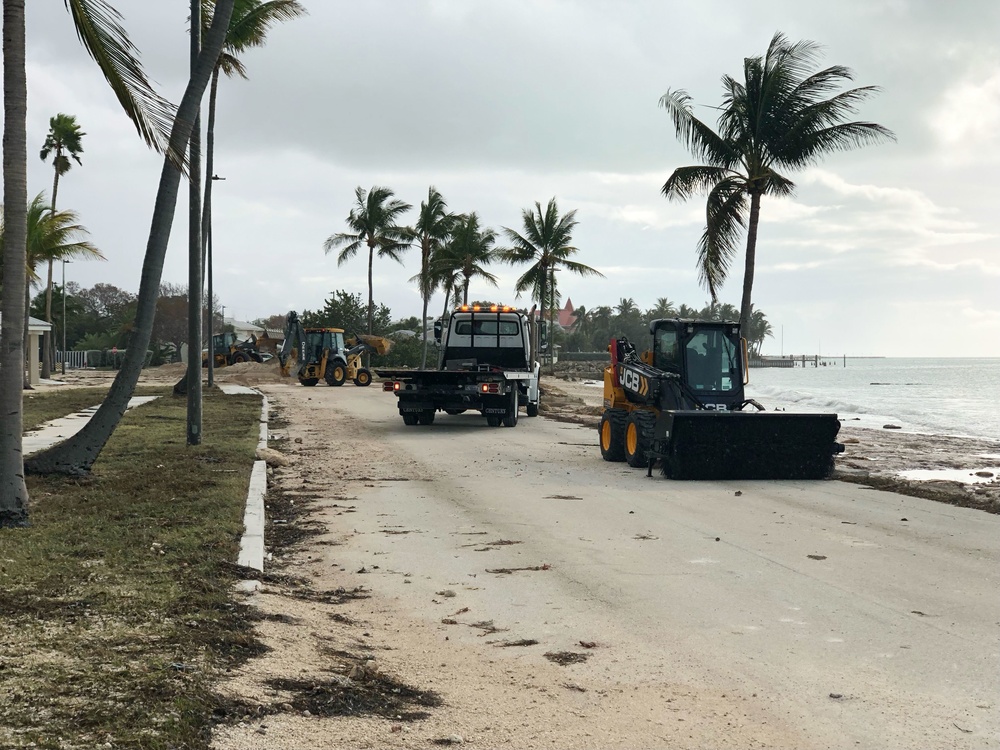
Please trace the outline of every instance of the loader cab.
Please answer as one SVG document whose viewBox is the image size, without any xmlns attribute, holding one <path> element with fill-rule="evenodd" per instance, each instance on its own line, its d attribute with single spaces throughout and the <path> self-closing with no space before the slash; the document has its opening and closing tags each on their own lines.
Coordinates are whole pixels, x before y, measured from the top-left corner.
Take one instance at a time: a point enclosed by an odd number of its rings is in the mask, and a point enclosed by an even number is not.
<svg viewBox="0 0 1000 750">
<path fill-rule="evenodd" d="M 315 363 L 322 362 L 324 355 L 324 351 L 328 351 L 328 357 L 345 350 L 344 331 L 340 329 L 323 328 L 321 329 L 306 329 L 305 334 L 306 338 L 307 356 L 303 358 L 304 362 Z"/>
<path fill-rule="evenodd" d="M 681 319 L 654 320 L 650 325 L 654 343 L 653 364 L 659 369 L 680 375 L 685 383 L 701 400 L 728 408 L 743 401 L 744 369 L 742 344 L 738 323 Z"/>
</svg>

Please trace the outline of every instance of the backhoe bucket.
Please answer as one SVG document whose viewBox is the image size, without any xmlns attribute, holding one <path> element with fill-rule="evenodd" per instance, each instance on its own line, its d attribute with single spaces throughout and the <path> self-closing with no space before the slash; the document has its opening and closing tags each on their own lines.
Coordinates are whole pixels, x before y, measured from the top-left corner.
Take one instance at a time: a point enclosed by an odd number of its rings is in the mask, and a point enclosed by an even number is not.
<svg viewBox="0 0 1000 750">
<path fill-rule="evenodd" d="M 376 354 L 381 355 L 387 354 L 391 348 L 393 342 L 388 338 L 372 335 L 360 334 L 356 337 L 362 342 L 366 343 L 373 348 Z"/>
<path fill-rule="evenodd" d="M 693 411 L 663 411 L 656 424 L 654 456 L 661 459 L 664 476 L 674 479 L 695 480 L 767 479 L 824 479 L 832 473 L 835 455 L 844 449 L 835 439 L 841 425 L 836 414 L 820 414 L 697 410 Z"/>
</svg>

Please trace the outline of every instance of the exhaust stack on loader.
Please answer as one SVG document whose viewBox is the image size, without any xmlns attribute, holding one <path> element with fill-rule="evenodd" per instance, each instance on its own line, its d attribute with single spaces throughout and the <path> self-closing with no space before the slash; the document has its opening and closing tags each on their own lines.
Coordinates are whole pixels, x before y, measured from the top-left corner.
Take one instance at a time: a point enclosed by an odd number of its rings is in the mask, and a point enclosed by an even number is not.
<svg viewBox="0 0 1000 750">
<path fill-rule="evenodd" d="M 844 449 L 835 439 L 841 425 L 836 414 L 765 412 L 759 403 L 745 398 L 744 387 L 747 381 L 746 347 L 737 323 L 680 319 L 661 319 L 650 322 L 653 348 L 640 356 L 627 338 L 612 339 L 609 349 L 611 362 L 604 372 L 604 411 L 600 426 L 600 447 L 605 461 L 625 461 L 632 467 L 646 467 L 650 476 L 655 462 L 660 461 L 664 475 L 674 479 L 823 479 L 833 471 L 834 455 Z"/>
</svg>

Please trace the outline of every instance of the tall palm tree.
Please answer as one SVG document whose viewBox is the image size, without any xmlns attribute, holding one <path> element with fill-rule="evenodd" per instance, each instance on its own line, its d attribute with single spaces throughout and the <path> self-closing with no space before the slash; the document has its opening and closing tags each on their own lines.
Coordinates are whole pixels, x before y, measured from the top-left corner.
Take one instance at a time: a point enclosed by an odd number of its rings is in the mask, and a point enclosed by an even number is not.
<svg viewBox="0 0 1000 750">
<path fill-rule="evenodd" d="M 151 334 L 158 293 L 181 177 L 181 166 L 176 155 L 183 154 L 188 143 L 199 106 L 222 48 L 235 0 L 217 0 L 213 23 L 201 46 L 201 50 L 172 123 L 157 191 L 141 276 L 134 323 L 123 363 L 104 401 L 86 425 L 75 435 L 52 448 L 34 455 L 23 463 L 26 472 L 77 474 L 88 472 L 122 417 L 140 375 Z M 0 490 L 5 479 L 5 465 L 0 475 Z M 24 0 L 2 0 L 16 4 Z M 1 504 L 7 496 L 0 491 Z M 76 5 L 84 0 L 70 0 Z M 0 444 L 0 461 L 4 454 Z M 0 429 L 0 440 L 5 432 Z M 3 518 L 0 508 L 0 526 Z"/>
<path fill-rule="evenodd" d="M 43 162 L 52 154 L 54 172 L 51 207 L 54 212 L 57 207 L 57 198 L 60 177 L 71 169 L 73 161 L 83 166 L 79 156 L 83 153 L 82 138 L 85 134 L 81 130 L 74 116 L 59 113 L 50 119 L 50 129 L 40 151 L 40 157 Z M 42 367 L 42 378 L 50 378 L 54 347 L 53 336 L 49 333 L 43 352 Z M 45 306 L 45 320 L 52 324 L 52 303 L 53 261 L 49 260 Z"/>
<path fill-rule="evenodd" d="M 582 276 L 604 276 L 590 266 L 569 259 L 579 251 L 572 244 L 572 233 L 577 224 L 574 210 L 560 216 L 555 197 L 549 200 L 545 211 L 537 201 L 534 210 L 526 209 L 522 211 L 523 234 L 506 227 L 502 229 L 511 246 L 500 250 L 501 259 L 511 264 L 532 264 L 515 284 L 515 291 L 519 294 L 529 290 L 538 303 L 540 319 L 549 301 L 549 287 L 552 283 L 552 271 L 563 268 Z"/>
<path fill-rule="evenodd" d="M 706 227 L 697 247 L 700 279 L 715 301 L 737 251 L 737 241 L 746 227 L 745 267 L 740 317 L 741 330 L 748 330 L 761 199 L 764 195 L 789 196 L 796 185 L 777 170 L 798 169 L 818 162 L 827 153 L 895 139 L 891 131 L 873 122 L 846 121 L 863 101 L 880 89 L 870 86 L 845 90 L 825 98 L 854 76 L 849 68 L 838 66 L 815 70 L 820 48 L 812 41 L 791 43 L 779 32 L 773 37 L 764 56 L 744 58 L 744 81 L 723 77 L 724 96 L 716 132 L 693 115 L 690 96 L 682 90 L 669 91 L 659 100 L 672 119 L 678 139 L 705 164 L 675 168 L 661 190 L 665 198 L 685 200 L 697 193 L 707 193 Z"/>
<path fill-rule="evenodd" d="M 499 258 L 494 246 L 496 239 L 496 232 L 491 228 L 481 228 L 478 214 L 472 213 L 458 215 L 455 219 L 450 238 L 436 258 L 436 262 L 442 274 L 454 273 L 455 287 L 462 290 L 462 304 L 468 304 L 469 288 L 472 278 L 481 278 L 496 288 L 498 279 L 486 267 Z"/>
<path fill-rule="evenodd" d="M 648 311 L 647 315 L 650 319 L 667 318 L 675 317 L 677 313 L 675 305 L 666 297 L 657 298 L 655 306 Z"/>
<path fill-rule="evenodd" d="M 437 287 L 438 281 L 431 268 L 431 259 L 448 239 L 455 221 L 454 215 L 447 212 L 447 204 L 441 195 L 434 186 L 429 186 L 427 200 L 421 202 L 418 218 L 413 228 L 413 238 L 420 244 L 421 256 L 421 266 L 419 274 L 412 279 L 417 281 L 422 299 L 422 359 L 421 368 L 426 367 L 428 341 L 426 322 L 429 299 Z"/>
<path fill-rule="evenodd" d="M 214 167 L 214 143 L 218 86 L 220 73 L 230 78 L 238 76 L 245 80 L 249 77 L 239 55 L 252 48 L 265 46 L 268 31 L 276 23 L 293 19 L 306 14 L 306 10 L 298 0 L 236 0 L 225 39 L 224 49 L 212 73 L 209 95 L 205 155 L 206 166 L 202 216 L 202 262 L 207 284 L 208 320 L 212 321 L 214 317 L 213 305 L 214 291 L 212 256 L 212 195 L 215 178 Z M 201 20 L 204 34 L 210 29 L 215 7 L 215 0 L 201 0 L 202 6 Z M 209 358 L 209 385 L 213 385 L 214 375 L 213 360 Z M 213 331 L 211 325 L 207 335 L 210 341 Z"/>
<path fill-rule="evenodd" d="M 411 205 L 393 197 L 395 193 L 387 187 L 374 186 L 367 192 L 359 185 L 355 191 L 356 203 L 346 220 L 351 232 L 330 235 L 324 243 L 324 251 L 328 254 L 331 250 L 342 248 L 337 258 L 338 266 L 355 256 L 363 245 L 367 245 L 369 251 L 368 268 L 368 335 L 373 333 L 374 304 L 373 299 L 373 262 L 376 251 L 380 258 L 388 257 L 402 264 L 400 254 L 410 247 L 410 235 L 406 228 L 397 224 L 401 215 L 410 209 Z"/>
</svg>

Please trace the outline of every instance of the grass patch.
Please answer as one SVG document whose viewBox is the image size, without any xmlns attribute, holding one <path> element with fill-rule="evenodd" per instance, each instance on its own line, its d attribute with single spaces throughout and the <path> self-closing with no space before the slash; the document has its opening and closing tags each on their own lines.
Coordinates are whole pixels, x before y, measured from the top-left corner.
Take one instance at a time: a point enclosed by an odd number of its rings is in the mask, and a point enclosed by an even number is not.
<svg viewBox="0 0 1000 750">
<path fill-rule="evenodd" d="M 94 387 L 64 387 L 57 389 L 41 391 L 25 391 L 23 398 L 23 428 L 25 432 L 35 429 L 46 422 L 80 412 L 85 409 L 102 403 L 111 385 L 102 385 Z M 134 395 L 138 396 L 151 395 L 166 395 L 171 392 L 169 387 L 141 386 L 136 388 Z"/>
<path fill-rule="evenodd" d="M 236 565 L 246 492 L 259 431 L 260 397 L 206 392 L 203 407 L 203 445 L 185 445 L 186 400 L 167 396 L 127 413 L 87 478 L 28 477 L 31 528 L 0 530 L 0 748 L 94 748 L 110 742 L 115 748 L 208 748 L 212 721 L 230 713 L 213 691 L 216 675 L 263 650 L 253 633 L 253 617 L 246 607 L 231 600 L 232 584 L 246 572 Z M 97 404 L 104 389 L 73 389 L 30 399 L 39 421 L 55 402 Z"/>
</svg>

